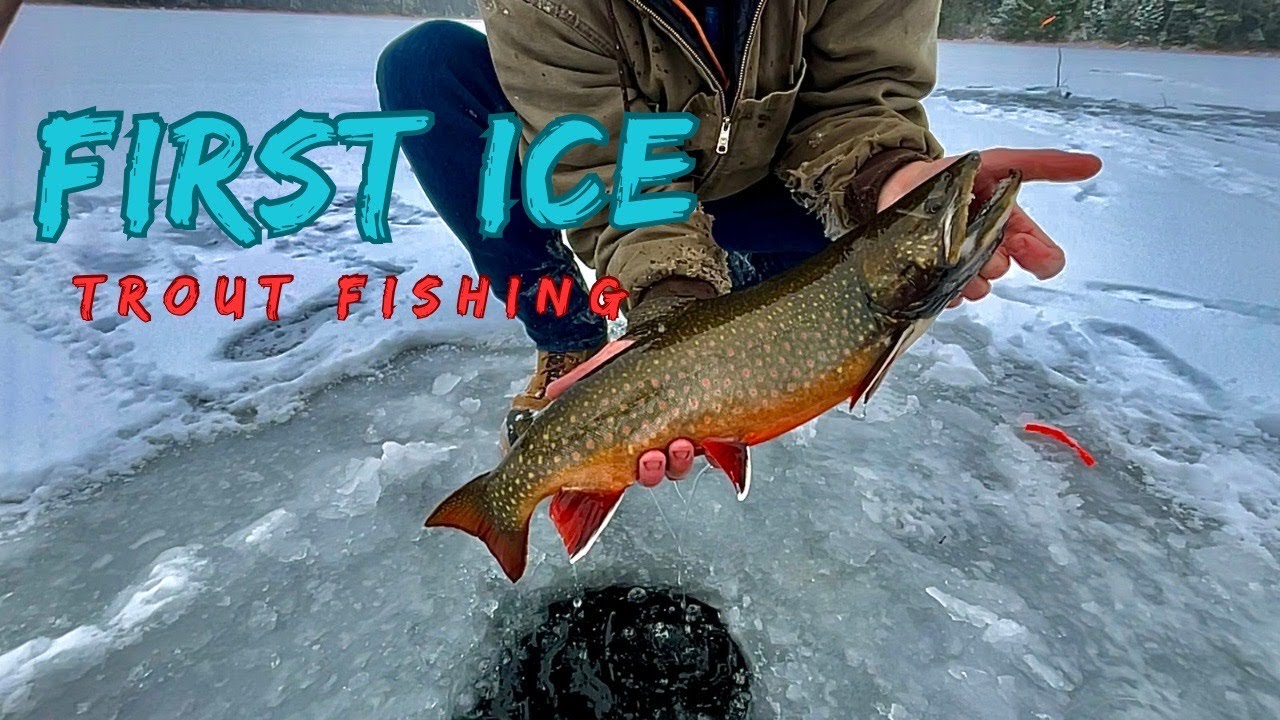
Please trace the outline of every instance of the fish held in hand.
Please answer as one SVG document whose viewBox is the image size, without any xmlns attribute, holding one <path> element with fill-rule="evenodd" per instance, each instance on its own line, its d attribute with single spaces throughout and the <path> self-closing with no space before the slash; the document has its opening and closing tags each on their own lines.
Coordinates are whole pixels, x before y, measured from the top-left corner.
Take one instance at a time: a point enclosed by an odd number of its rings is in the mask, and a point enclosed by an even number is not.
<svg viewBox="0 0 1280 720">
<path fill-rule="evenodd" d="M 981 159 L 974 153 L 961 158 L 877 215 L 871 223 L 847 234 L 804 263 L 753 288 L 681 306 L 630 331 L 631 345 L 569 388 L 540 414 L 494 470 L 479 476 L 446 498 L 426 520 L 427 527 L 455 527 L 482 539 L 512 582 L 525 573 L 530 518 L 540 502 L 551 496 L 550 515 L 573 562 L 586 554 L 612 517 L 626 489 L 636 481 L 636 458 L 647 449 L 664 447 L 677 438 L 690 438 L 711 464 L 725 471 L 742 500 L 750 488 L 749 448 L 790 431 L 846 400 L 867 401 L 884 379 L 886 372 L 996 251 L 1021 180 L 1016 172 L 1000 183 L 986 202 L 975 202 L 972 191 Z"/>
</svg>

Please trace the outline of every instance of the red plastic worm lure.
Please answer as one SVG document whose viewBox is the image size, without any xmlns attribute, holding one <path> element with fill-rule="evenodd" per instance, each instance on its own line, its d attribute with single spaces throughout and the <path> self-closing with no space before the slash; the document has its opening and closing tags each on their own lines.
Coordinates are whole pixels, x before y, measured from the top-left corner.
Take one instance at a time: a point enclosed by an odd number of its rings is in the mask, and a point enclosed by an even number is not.
<svg viewBox="0 0 1280 720">
<path fill-rule="evenodd" d="M 1038 423 L 1026 423 L 1025 431 L 1044 435 L 1054 439 L 1070 447 L 1076 451 L 1082 461 L 1086 466 L 1091 467 L 1096 464 L 1095 458 L 1073 438 L 1064 431 L 1056 427 Z"/>
</svg>

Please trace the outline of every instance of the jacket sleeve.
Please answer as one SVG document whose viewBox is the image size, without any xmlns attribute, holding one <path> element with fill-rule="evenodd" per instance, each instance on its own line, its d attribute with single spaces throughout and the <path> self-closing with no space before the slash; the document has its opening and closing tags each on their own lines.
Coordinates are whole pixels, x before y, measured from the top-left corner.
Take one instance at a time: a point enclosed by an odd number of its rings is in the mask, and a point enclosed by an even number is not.
<svg viewBox="0 0 1280 720">
<path fill-rule="evenodd" d="M 807 76 L 798 97 L 793 122 L 775 169 L 799 201 L 822 219 L 830 236 L 836 236 L 869 219 L 875 212 L 880 187 L 890 174 L 907 161 L 940 157 L 943 149 L 929 131 L 922 101 L 935 84 L 939 0 L 829 0 L 807 29 L 803 54 L 807 64 Z"/>
<path fill-rule="evenodd" d="M 586 176 L 596 173 L 611 191 L 623 111 L 623 89 L 614 52 L 614 38 L 595 29 L 610 26 L 601 19 L 585 19 L 555 4 L 516 0 L 489 0 L 481 3 L 491 52 L 500 84 L 523 124 L 522 153 L 534 136 L 558 116 L 583 113 L 599 121 L 611 132 L 609 146 L 582 145 L 566 153 L 553 174 L 552 186 L 557 194 L 566 192 Z M 725 252 L 711 240 L 711 219 L 698 207 L 687 222 L 620 231 L 609 226 L 604 210 L 581 227 L 567 231 L 570 246 L 582 261 L 602 275 L 615 276 L 634 299 L 652 283 L 669 276 L 681 276 L 709 282 L 720 293 L 728 292 L 730 283 Z M 646 193 L 668 190 L 693 191 L 692 181 L 681 181 L 646 189 Z M 635 112 L 653 111 L 643 100 L 631 100 L 629 110 Z"/>
</svg>

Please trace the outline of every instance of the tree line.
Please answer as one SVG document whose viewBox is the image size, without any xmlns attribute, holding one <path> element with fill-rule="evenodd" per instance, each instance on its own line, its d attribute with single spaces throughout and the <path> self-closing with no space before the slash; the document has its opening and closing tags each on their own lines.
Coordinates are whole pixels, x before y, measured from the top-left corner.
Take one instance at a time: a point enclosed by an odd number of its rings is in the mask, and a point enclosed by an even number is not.
<svg viewBox="0 0 1280 720">
<path fill-rule="evenodd" d="M 1186 47 L 1214 49 L 1280 49 L 1280 0 L 943 0 L 940 33 L 945 37 L 963 38 L 988 36 L 998 39 L 1020 41 L 1049 41 L 1080 40 L 1145 46 Z"/>
<path fill-rule="evenodd" d="M 943 0 L 940 33 L 943 38 L 990 38 L 1015 41 L 1093 41 L 1129 45 L 1218 49 L 1280 49 L 1280 0 Z M 83 4 L 134 7 L 154 7 L 208 9 L 241 9 L 349 13 L 390 14 L 424 17 L 476 17 L 476 0 L 78 0 Z"/>
</svg>

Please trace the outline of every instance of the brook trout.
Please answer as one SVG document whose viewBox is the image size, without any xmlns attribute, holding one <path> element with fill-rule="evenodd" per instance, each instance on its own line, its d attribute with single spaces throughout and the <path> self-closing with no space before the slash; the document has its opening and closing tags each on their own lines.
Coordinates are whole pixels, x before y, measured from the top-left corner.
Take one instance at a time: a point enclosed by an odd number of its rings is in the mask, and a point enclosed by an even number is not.
<svg viewBox="0 0 1280 720">
<path fill-rule="evenodd" d="M 973 202 L 973 185 L 981 161 L 976 153 L 964 156 L 882 212 L 866 227 L 850 232 L 804 263 L 753 288 L 682 306 L 627 333 L 633 343 L 565 391 L 538 416 L 495 469 L 476 478 L 446 498 L 428 518 L 425 525 L 457 528 L 482 539 L 513 583 L 525 572 L 530 517 L 543 498 L 552 497 L 549 511 L 573 563 L 590 549 L 636 478 L 639 454 L 688 437 L 711 464 L 725 471 L 742 500 L 750 487 L 749 448 L 792 430 L 845 400 L 866 402 L 884 378 L 886 372 L 988 260 L 997 247 L 1021 180 L 1016 173 L 1000 183 L 987 203 Z"/>
</svg>

